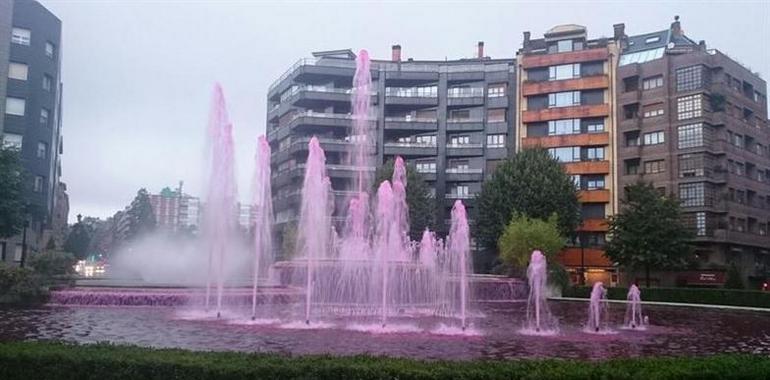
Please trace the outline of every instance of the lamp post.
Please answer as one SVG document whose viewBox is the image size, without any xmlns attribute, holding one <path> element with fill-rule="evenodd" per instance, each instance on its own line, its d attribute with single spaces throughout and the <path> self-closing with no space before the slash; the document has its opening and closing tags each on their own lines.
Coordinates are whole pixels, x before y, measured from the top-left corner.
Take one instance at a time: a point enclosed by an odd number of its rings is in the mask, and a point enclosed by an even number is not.
<svg viewBox="0 0 770 380">
<path fill-rule="evenodd" d="M 586 269 L 585 266 L 585 261 L 586 233 L 581 231 L 580 233 L 579 231 L 579 237 L 581 249 L 581 285 L 585 285 L 585 273 Z"/>
<path fill-rule="evenodd" d="M 29 222 L 25 217 L 24 225 L 23 223 L 22 244 L 22 252 L 20 262 L 20 267 L 24 267 L 25 266 L 27 247 L 27 230 L 29 226 Z"/>
</svg>

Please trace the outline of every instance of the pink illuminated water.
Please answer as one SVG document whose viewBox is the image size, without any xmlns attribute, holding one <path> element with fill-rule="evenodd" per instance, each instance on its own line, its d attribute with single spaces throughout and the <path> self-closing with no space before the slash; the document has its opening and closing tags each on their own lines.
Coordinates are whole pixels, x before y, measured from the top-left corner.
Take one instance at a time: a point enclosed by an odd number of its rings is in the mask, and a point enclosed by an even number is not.
<svg viewBox="0 0 770 380">
<path fill-rule="evenodd" d="M 548 306 L 546 290 L 547 278 L 547 259 L 540 250 L 533 250 L 527 271 L 527 275 L 529 287 L 529 293 L 527 305 L 526 323 L 521 333 L 536 335 L 551 335 L 556 333 L 558 328 L 555 319 L 552 315 Z"/>
<path fill-rule="evenodd" d="M 252 206 L 255 212 L 254 235 L 254 256 L 252 310 L 252 319 L 256 319 L 257 307 L 257 298 L 258 282 L 260 278 L 266 278 L 269 266 L 273 264 L 273 253 L 272 234 L 273 218 L 271 184 L 271 174 L 270 161 L 271 149 L 266 137 L 263 135 L 258 138 L 257 145 L 257 152 L 255 158 L 255 168 L 253 183 Z"/>
<path fill-rule="evenodd" d="M 237 193 L 234 170 L 234 157 L 232 131 L 232 125 L 229 121 L 223 91 L 220 85 L 216 84 L 213 91 L 211 108 L 208 127 L 208 138 L 211 144 L 211 160 L 206 206 L 204 216 L 204 234 L 208 247 L 208 268 L 205 309 L 209 310 L 212 280 L 216 283 L 217 297 L 216 310 L 218 316 L 221 312 L 222 302 L 222 296 L 225 278 L 224 268 L 227 254 L 231 248 L 230 243 L 235 224 L 234 216 Z"/>
<path fill-rule="evenodd" d="M 595 333 L 608 333 L 612 332 L 608 325 L 609 317 L 607 308 L 607 292 L 602 282 L 596 282 L 593 285 L 590 297 L 589 304 L 588 320 L 586 326 L 586 332 Z"/>
<path fill-rule="evenodd" d="M 462 201 L 456 200 L 451 212 L 451 225 L 447 243 L 447 258 L 450 265 L 449 267 L 450 275 L 454 276 L 459 284 L 459 297 L 450 297 L 449 302 L 459 302 L 459 315 L 461 322 L 461 327 L 463 330 L 468 326 L 467 321 L 467 317 L 469 286 L 468 276 L 472 271 L 472 262 L 470 258 L 470 238 L 469 229 L 466 211 Z"/>
<path fill-rule="evenodd" d="M 632 284 L 629 289 L 627 296 L 627 301 L 628 301 L 626 313 L 624 321 L 624 327 L 633 329 L 642 328 L 644 327 L 641 305 L 641 290 L 634 284 Z"/>
</svg>

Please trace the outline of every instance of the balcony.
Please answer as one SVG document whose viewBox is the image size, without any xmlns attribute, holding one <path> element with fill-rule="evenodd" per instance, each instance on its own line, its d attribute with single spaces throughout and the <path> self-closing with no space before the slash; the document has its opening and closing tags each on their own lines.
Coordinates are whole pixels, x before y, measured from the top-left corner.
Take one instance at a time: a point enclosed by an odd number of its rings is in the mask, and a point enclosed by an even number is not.
<svg viewBox="0 0 770 380">
<path fill-rule="evenodd" d="M 290 82 L 299 77 L 305 75 L 331 75 L 345 77 L 351 77 L 354 75 L 356 64 L 354 60 L 334 59 L 304 58 L 296 62 L 268 87 L 269 99 L 286 88 Z"/>
<path fill-rule="evenodd" d="M 437 145 L 428 143 L 406 142 L 388 142 L 384 144 L 384 155 L 394 156 L 397 155 L 406 157 L 425 156 L 433 156 L 437 155 Z"/>
<path fill-rule="evenodd" d="M 454 119 L 450 118 L 451 119 L 447 119 L 447 131 L 454 131 L 458 132 L 469 131 L 480 131 L 484 130 L 484 123 L 482 119 L 478 119 L 458 118 Z"/>
<path fill-rule="evenodd" d="M 428 181 L 436 181 L 437 177 L 436 174 L 437 173 L 436 169 L 417 169 L 416 172 L 419 173 L 423 180 Z"/>
<path fill-rule="evenodd" d="M 460 156 L 481 156 L 484 154 L 483 149 L 483 144 L 475 143 L 470 143 L 466 144 L 446 144 L 446 155 L 455 157 Z"/>
<path fill-rule="evenodd" d="M 433 118 L 398 117 L 385 117 L 385 124 L 384 126 L 386 130 L 406 130 L 418 132 L 425 132 L 436 131 L 438 127 L 437 119 Z"/>
<path fill-rule="evenodd" d="M 582 161 L 580 162 L 575 162 L 563 163 L 565 170 L 568 174 L 606 174 L 610 173 L 610 166 L 609 161 Z"/>
<path fill-rule="evenodd" d="M 437 86 L 432 86 L 430 87 L 386 87 L 386 104 L 397 105 L 420 106 L 434 106 L 438 104 L 438 91 Z"/>
<path fill-rule="evenodd" d="M 583 190 L 578 192 L 578 198 L 579 202 L 584 203 L 610 203 L 610 191 L 605 189 L 597 189 L 595 190 Z"/>
<path fill-rule="evenodd" d="M 546 148 L 572 146 L 592 146 L 609 145 L 609 133 L 606 132 L 602 133 L 587 133 L 549 136 L 537 137 L 526 137 L 522 139 L 522 143 L 523 147 L 541 147 Z"/>
<path fill-rule="evenodd" d="M 476 194 L 464 193 L 455 193 L 451 192 L 444 195 L 446 199 L 457 200 L 459 199 L 462 200 L 476 199 Z"/>
<path fill-rule="evenodd" d="M 581 225 L 578 227 L 578 231 L 593 232 L 604 232 L 608 231 L 608 225 L 606 219 L 587 219 L 582 221 Z"/>
<path fill-rule="evenodd" d="M 302 126 L 321 127 L 334 127 L 348 129 L 351 127 L 352 116 L 350 114 L 330 113 L 321 113 L 309 111 L 295 113 L 285 125 L 274 129 L 268 132 L 268 139 L 271 141 L 280 140 L 290 135 L 294 129 Z M 369 118 L 370 123 L 376 119 Z"/>
<path fill-rule="evenodd" d="M 588 267 L 612 267 L 613 263 L 605 256 L 604 250 L 595 248 L 568 247 L 564 249 L 558 254 L 557 259 L 561 264 L 567 267 L 576 267 L 578 268 L 583 266 Z"/>
<path fill-rule="evenodd" d="M 609 56 L 609 50 L 605 47 L 600 48 L 588 49 L 562 53 L 540 54 L 525 55 L 521 60 L 521 67 L 525 69 L 537 67 L 553 66 L 561 64 L 587 62 L 594 61 L 602 61 L 607 60 Z"/>
<path fill-rule="evenodd" d="M 522 122 L 527 123 L 563 119 L 587 118 L 592 117 L 604 117 L 609 115 L 611 107 L 607 104 L 598 104 L 594 105 L 585 105 L 562 107 L 547 108 L 539 110 L 527 110 L 522 113 Z"/>
<path fill-rule="evenodd" d="M 484 88 L 478 87 L 465 87 L 461 88 L 450 88 L 447 93 L 448 101 L 448 106 L 465 106 L 480 105 L 484 103 Z"/>
<path fill-rule="evenodd" d="M 359 170 L 373 173 L 376 169 L 373 167 L 367 167 L 347 165 L 333 164 L 327 164 L 326 167 L 327 173 L 329 177 L 340 178 L 355 178 L 358 174 Z M 298 170 L 302 173 L 304 173 L 306 165 L 305 163 L 296 165 L 295 170 Z"/>
<path fill-rule="evenodd" d="M 560 80 L 542 81 L 534 82 L 528 81 L 523 84 L 521 92 L 523 96 L 527 96 L 559 92 L 596 89 L 609 88 L 609 79 L 607 74 L 579 78 Z"/>
<path fill-rule="evenodd" d="M 479 168 L 468 168 L 463 167 L 459 168 L 447 168 L 445 171 L 446 177 L 446 181 L 459 182 L 478 182 L 482 181 L 483 177 L 483 169 Z"/>
</svg>

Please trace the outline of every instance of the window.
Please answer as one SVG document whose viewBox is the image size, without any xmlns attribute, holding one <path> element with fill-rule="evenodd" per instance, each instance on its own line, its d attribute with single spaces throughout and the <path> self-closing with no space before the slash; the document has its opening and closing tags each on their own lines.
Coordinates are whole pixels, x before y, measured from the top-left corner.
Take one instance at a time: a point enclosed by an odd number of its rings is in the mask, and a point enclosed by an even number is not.
<svg viewBox="0 0 770 380">
<path fill-rule="evenodd" d="M 44 179 L 42 176 L 35 176 L 34 180 L 33 191 L 39 193 L 43 191 L 43 187 Z"/>
<path fill-rule="evenodd" d="M 585 181 L 586 179 L 586 189 L 589 190 L 604 189 L 605 187 L 605 177 L 603 176 L 598 176 L 592 175 L 590 176 L 586 176 Z"/>
<path fill-rule="evenodd" d="M 663 79 L 662 75 L 658 75 L 660 76 L 656 76 L 644 79 L 642 84 L 643 90 L 648 90 L 660 87 L 664 86 L 663 85 Z"/>
<path fill-rule="evenodd" d="M 45 53 L 48 58 L 52 58 L 53 60 L 55 53 L 55 48 L 54 44 L 49 41 L 47 41 L 45 45 Z"/>
<path fill-rule="evenodd" d="M 677 69 L 676 74 L 676 84 L 677 92 L 692 91 L 701 88 L 703 83 L 702 76 L 703 67 L 699 65 Z"/>
<path fill-rule="evenodd" d="M 569 52 L 573 51 L 573 41 L 571 40 L 562 40 L 557 42 L 556 47 L 557 45 L 557 52 Z"/>
<path fill-rule="evenodd" d="M 30 45 L 31 37 L 31 31 L 27 29 L 13 27 L 12 30 L 11 42 L 16 44 L 28 46 Z"/>
<path fill-rule="evenodd" d="M 465 185 L 457 185 L 451 189 L 451 196 L 460 197 L 468 197 L 470 194 L 469 190 L 469 186 Z"/>
<path fill-rule="evenodd" d="M 549 99 L 549 108 L 558 107 L 563 107 L 576 105 L 580 104 L 580 91 L 572 91 L 566 92 L 552 93 L 548 95 Z"/>
<path fill-rule="evenodd" d="M 437 143 L 436 136 L 434 135 L 425 135 L 421 136 L 417 136 L 416 139 L 416 143 L 420 144 L 429 145 L 436 145 Z"/>
<path fill-rule="evenodd" d="M 711 160 L 707 159 L 705 155 L 701 154 L 685 154 L 679 156 L 679 178 L 697 177 L 704 176 L 707 164 L 709 164 Z"/>
<path fill-rule="evenodd" d="M 418 161 L 416 164 L 416 171 L 420 173 L 435 173 L 436 171 L 436 162 L 432 161 Z"/>
<path fill-rule="evenodd" d="M 705 212 L 698 212 L 694 215 L 696 215 L 696 235 L 699 236 L 705 236 L 706 234 L 706 216 Z"/>
<path fill-rule="evenodd" d="M 40 117 L 40 126 L 43 127 L 48 127 L 49 125 L 49 112 L 46 108 L 41 108 Z"/>
<path fill-rule="evenodd" d="M 648 44 L 658 42 L 660 41 L 660 37 L 658 36 L 653 36 L 645 39 L 645 44 Z"/>
<path fill-rule="evenodd" d="M 487 121 L 490 122 L 505 122 L 506 120 L 506 108 L 492 108 L 487 110 Z"/>
<path fill-rule="evenodd" d="M 470 120 L 470 111 L 466 109 L 464 110 L 450 110 L 449 115 L 449 121 L 465 121 Z"/>
<path fill-rule="evenodd" d="M 580 127 L 580 119 L 566 119 L 562 120 L 553 120 L 548 122 L 548 136 L 559 135 L 578 134 L 581 132 Z"/>
<path fill-rule="evenodd" d="M 625 170 L 625 174 L 630 175 L 635 175 L 639 173 L 639 168 L 640 160 L 638 159 L 629 159 L 624 161 Z"/>
<path fill-rule="evenodd" d="M 741 148 L 745 147 L 744 146 L 744 139 L 743 135 L 737 134 L 732 134 L 730 139 L 730 143 L 735 146 Z"/>
<path fill-rule="evenodd" d="M 28 65 L 22 63 L 10 62 L 9 67 L 8 78 L 13 79 L 25 81 L 28 79 Z"/>
<path fill-rule="evenodd" d="M 492 84 L 489 86 L 487 96 L 490 98 L 498 97 L 502 97 L 506 95 L 506 89 L 507 87 L 505 83 L 500 83 L 498 84 Z"/>
<path fill-rule="evenodd" d="M 596 133 L 603 132 L 604 130 L 604 125 L 603 121 L 597 121 L 599 122 L 594 122 L 587 124 L 586 131 L 589 133 Z"/>
<path fill-rule="evenodd" d="M 664 160 L 655 160 L 653 161 L 645 161 L 644 164 L 644 173 L 647 174 L 653 174 L 665 172 L 665 169 Z"/>
<path fill-rule="evenodd" d="M 663 103 L 655 103 L 657 104 L 645 105 L 643 108 L 643 117 L 646 118 L 660 116 L 664 114 L 664 108 Z"/>
<path fill-rule="evenodd" d="M 25 99 L 19 98 L 10 97 L 6 97 L 6 106 L 5 113 L 9 115 L 21 116 L 25 116 Z"/>
<path fill-rule="evenodd" d="M 42 86 L 43 90 L 47 91 L 51 91 L 52 87 L 52 83 L 53 81 L 52 77 L 48 75 L 44 75 L 42 83 Z"/>
<path fill-rule="evenodd" d="M 702 123 L 698 123 L 696 124 L 692 124 L 680 126 L 678 128 L 678 148 L 681 149 L 704 146 L 704 128 Z"/>
<path fill-rule="evenodd" d="M 664 132 L 662 131 L 656 131 L 658 132 L 645 133 L 643 137 L 644 145 L 654 145 L 661 144 L 665 142 L 664 136 Z"/>
<path fill-rule="evenodd" d="M 470 139 L 469 136 L 452 136 L 450 139 L 450 145 L 466 145 L 470 143 Z"/>
<path fill-rule="evenodd" d="M 37 158 L 41 159 L 45 159 L 47 156 L 48 145 L 44 142 L 39 142 L 37 148 Z"/>
<path fill-rule="evenodd" d="M 570 176 L 572 181 L 575 186 L 575 187 L 577 190 L 581 189 L 581 175 L 577 174 L 576 175 L 572 175 Z"/>
<path fill-rule="evenodd" d="M 560 147 L 558 148 L 549 148 L 548 151 L 553 158 L 558 160 L 562 162 L 573 162 L 580 161 L 580 147 Z"/>
<path fill-rule="evenodd" d="M 619 61 L 619 66 L 622 66 L 635 63 L 642 63 L 650 61 L 661 58 L 664 54 L 665 50 L 665 47 L 661 47 L 659 48 L 646 50 L 633 53 L 622 54 Z"/>
<path fill-rule="evenodd" d="M 23 252 L 23 245 L 21 244 L 16 244 L 15 247 L 14 257 L 14 261 L 19 262 L 21 261 Z"/>
<path fill-rule="evenodd" d="M 702 94 L 697 94 L 695 95 L 681 97 L 677 99 L 677 104 L 678 120 L 683 120 L 702 116 Z"/>
<path fill-rule="evenodd" d="M 549 67 L 549 80 L 554 80 L 571 79 L 580 77 L 580 63 L 570 64 L 565 65 L 553 66 Z"/>
<path fill-rule="evenodd" d="M 469 164 L 468 160 L 450 160 L 449 163 L 449 170 L 454 170 L 452 171 L 459 172 L 468 171 L 470 167 Z"/>
<path fill-rule="evenodd" d="M 587 160 L 604 160 L 605 147 L 591 147 L 589 148 L 585 148 L 585 156 Z"/>
<path fill-rule="evenodd" d="M 22 149 L 23 135 L 17 134 L 6 133 L 1 137 L 3 137 L 2 142 L 5 147 L 9 147 L 17 149 Z"/>
<path fill-rule="evenodd" d="M 704 183 L 688 183 L 679 185 L 679 197 L 683 207 L 691 207 L 704 206 L 705 190 Z"/>
<path fill-rule="evenodd" d="M 492 148 L 500 148 L 505 146 L 505 139 L 506 135 L 502 134 L 493 134 L 491 135 L 487 135 L 487 147 Z"/>
<path fill-rule="evenodd" d="M 633 132 L 628 132 L 624 133 L 625 141 L 625 145 L 628 147 L 639 146 L 640 144 L 640 133 L 637 131 L 631 131 Z"/>
</svg>

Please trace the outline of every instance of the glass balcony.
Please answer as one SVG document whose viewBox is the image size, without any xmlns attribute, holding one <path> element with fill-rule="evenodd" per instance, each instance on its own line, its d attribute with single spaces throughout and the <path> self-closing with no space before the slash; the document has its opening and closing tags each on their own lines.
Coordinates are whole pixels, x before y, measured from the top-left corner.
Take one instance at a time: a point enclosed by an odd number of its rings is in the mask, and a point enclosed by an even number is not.
<svg viewBox="0 0 770 380">
<path fill-rule="evenodd" d="M 428 86 L 424 87 L 386 87 L 386 96 L 393 97 L 415 97 L 434 98 L 438 97 L 437 90 L 437 86 Z"/>
<path fill-rule="evenodd" d="M 385 122 L 404 122 L 425 123 L 437 123 L 437 118 L 416 117 L 408 116 L 404 116 L 402 117 L 385 117 Z"/>
<path fill-rule="evenodd" d="M 456 167 L 458 168 L 447 168 L 445 172 L 448 174 L 482 174 L 483 170 L 480 168 L 478 168 Z"/>
<path fill-rule="evenodd" d="M 455 98 L 478 97 L 484 97 L 484 88 L 476 87 L 463 87 L 461 88 L 452 88 L 448 89 L 448 94 L 447 92 L 449 98 Z"/>
</svg>

